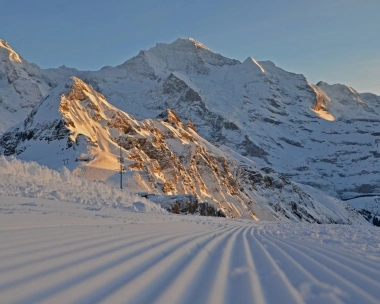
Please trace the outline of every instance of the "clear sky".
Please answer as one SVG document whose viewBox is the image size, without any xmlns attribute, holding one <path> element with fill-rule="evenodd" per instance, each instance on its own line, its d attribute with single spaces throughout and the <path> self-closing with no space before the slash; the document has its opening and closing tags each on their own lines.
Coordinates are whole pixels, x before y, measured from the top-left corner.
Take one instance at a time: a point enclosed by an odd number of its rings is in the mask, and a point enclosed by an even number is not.
<svg viewBox="0 0 380 304">
<path fill-rule="evenodd" d="M 227 57 L 238 59 L 242 61 L 251 56 L 258 60 L 271 60 L 278 66 L 286 70 L 303 74 L 313 83 L 323 80 L 329 83 L 343 83 L 351 86 L 360 92 L 372 92 L 380 95 L 380 0 L 181 0 L 16 0 L 12 1 L 0 0 L 0 38 L 5 40 L 28 61 L 35 63 L 44 68 L 64 65 L 80 69 L 96 70 L 106 65 L 117 65 L 137 54 L 142 49 L 148 49 L 158 42 L 169 43 L 180 37 L 191 37 L 203 43 L 213 50 Z"/>
</svg>

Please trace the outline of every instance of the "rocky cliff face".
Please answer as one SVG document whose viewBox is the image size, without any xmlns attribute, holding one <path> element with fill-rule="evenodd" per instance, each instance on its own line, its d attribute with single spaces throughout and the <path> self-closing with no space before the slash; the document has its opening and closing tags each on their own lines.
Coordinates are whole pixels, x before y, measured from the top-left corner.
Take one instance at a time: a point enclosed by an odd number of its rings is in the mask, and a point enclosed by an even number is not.
<svg viewBox="0 0 380 304">
<path fill-rule="evenodd" d="M 71 170 L 87 178 L 116 183 L 118 175 L 118 156 L 121 151 L 125 159 L 124 185 L 130 190 L 169 195 L 180 194 L 191 194 L 201 202 L 207 202 L 205 209 L 213 205 L 228 217 L 263 219 L 293 220 L 322 223 L 361 223 L 361 217 L 340 201 L 333 202 L 335 207 L 339 206 L 339 212 L 334 211 L 321 200 L 315 199 L 305 190 L 268 168 L 258 169 L 252 161 L 234 158 L 223 152 L 198 135 L 191 122 L 183 122 L 175 112 L 169 109 L 161 113 L 157 119 L 146 119 L 141 121 L 109 104 L 104 96 L 75 76 L 71 81 L 56 88 L 38 104 L 24 122 L 6 132 L 0 139 L 0 154 L 15 155 L 20 159 L 33 160 L 53 168 L 61 166 L 63 160 Z"/>
</svg>

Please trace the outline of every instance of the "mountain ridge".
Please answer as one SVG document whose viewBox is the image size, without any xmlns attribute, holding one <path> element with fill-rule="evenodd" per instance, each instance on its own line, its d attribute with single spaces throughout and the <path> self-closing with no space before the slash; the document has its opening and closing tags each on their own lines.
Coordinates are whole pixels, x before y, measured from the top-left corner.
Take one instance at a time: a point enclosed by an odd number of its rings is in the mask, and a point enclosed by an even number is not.
<svg viewBox="0 0 380 304">
<path fill-rule="evenodd" d="M 159 119 L 147 119 L 140 121 L 109 104 L 104 96 L 78 78 L 74 77 L 68 82 L 56 88 L 39 103 L 24 122 L 6 132 L 0 140 L 0 154 L 14 155 L 23 160 L 36 160 L 40 163 L 56 169 L 62 160 L 66 160 L 68 168 L 78 175 L 86 177 L 115 183 L 118 175 L 118 156 L 120 147 L 124 155 L 126 171 L 124 179 L 128 189 L 153 193 L 170 195 L 175 194 L 193 194 L 200 200 L 216 205 L 229 217 L 275 220 L 287 220 L 326 223 L 356 223 L 365 224 L 364 220 L 344 203 L 325 197 L 327 203 L 312 198 L 302 187 L 291 182 L 268 169 L 263 171 L 256 168 L 253 162 L 244 166 L 238 165 L 239 161 L 226 154 L 205 140 L 196 133 L 191 122 L 182 123 L 176 113 L 169 109 L 159 115 Z"/>
</svg>

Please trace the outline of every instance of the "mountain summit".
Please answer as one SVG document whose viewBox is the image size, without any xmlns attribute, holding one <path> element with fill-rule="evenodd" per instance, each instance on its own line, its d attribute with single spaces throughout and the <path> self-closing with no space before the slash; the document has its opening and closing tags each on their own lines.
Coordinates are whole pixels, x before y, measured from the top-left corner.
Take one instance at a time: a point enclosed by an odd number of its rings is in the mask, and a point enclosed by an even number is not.
<svg viewBox="0 0 380 304">
<path fill-rule="evenodd" d="M 211 71 L 208 65 L 215 66 L 219 66 L 239 64 L 239 61 L 227 58 L 217 53 L 212 52 L 210 49 L 203 44 L 191 38 L 187 39 L 179 38 L 170 44 L 160 43 L 147 51 L 142 51 L 135 57 L 127 61 L 118 67 L 131 69 L 138 64 L 139 68 L 133 72 L 145 72 L 149 67 L 154 76 L 161 77 L 168 73 L 178 71 L 185 71 L 190 74 L 208 75 Z"/>
</svg>

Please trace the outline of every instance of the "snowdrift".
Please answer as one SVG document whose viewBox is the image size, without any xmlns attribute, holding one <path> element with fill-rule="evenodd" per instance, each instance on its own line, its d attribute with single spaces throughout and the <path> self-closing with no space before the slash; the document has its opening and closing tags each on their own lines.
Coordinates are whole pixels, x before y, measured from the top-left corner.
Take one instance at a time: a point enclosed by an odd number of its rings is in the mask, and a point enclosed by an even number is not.
<svg viewBox="0 0 380 304">
<path fill-rule="evenodd" d="M 101 182 L 93 182 L 83 178 L 73 175 L 67 168 L 63 167 L 58 171 L 52 170 L 46 167 L 33 162 L 25 162 L 11 158 L 6 158 L 0 155 L 0 195 L 39 198 L 67 201 L 89 205 L 104 206 L 116 208 L 129 211 L 167 213 L 161 207 L 145 199 L 109 186 Z"/>
</svg>

